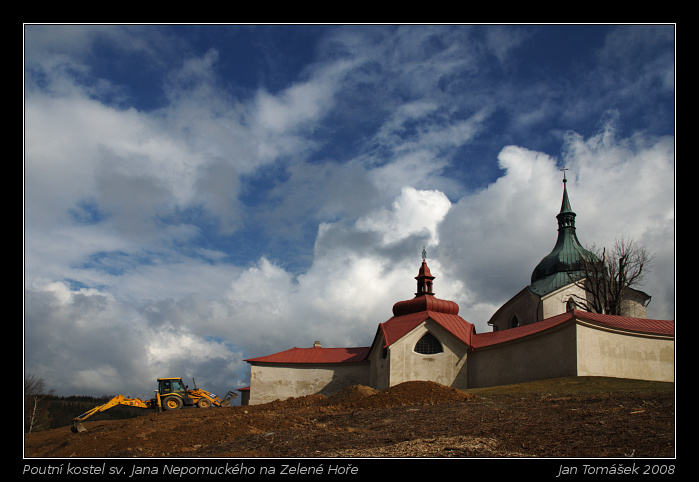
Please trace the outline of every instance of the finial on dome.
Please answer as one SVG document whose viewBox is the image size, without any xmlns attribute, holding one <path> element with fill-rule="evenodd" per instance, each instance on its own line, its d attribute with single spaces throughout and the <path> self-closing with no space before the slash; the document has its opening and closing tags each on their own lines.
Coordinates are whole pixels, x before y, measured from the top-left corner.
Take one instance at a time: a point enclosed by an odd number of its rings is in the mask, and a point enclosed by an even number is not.
<svg viewBox="0 0 699 482">
<path fill-rule="evenodd" d="M 425 261 L 426 259 L 427 254 L 424 246 L 423 245 L 422 256 L 422 260 Z"/>
</svg>

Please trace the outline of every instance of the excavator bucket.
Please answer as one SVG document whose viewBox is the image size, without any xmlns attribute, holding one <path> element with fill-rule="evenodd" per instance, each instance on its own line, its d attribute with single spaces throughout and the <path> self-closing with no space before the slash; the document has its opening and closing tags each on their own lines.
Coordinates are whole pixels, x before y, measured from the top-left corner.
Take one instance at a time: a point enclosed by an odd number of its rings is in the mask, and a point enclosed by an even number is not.
<svg viewBox="0 0 699 482">
<path fill-rule="evenodd" d="M 226 397 L 222 399 L 221 406 L 226 407 L 230 406 L 231 402 L 231 399 L 237 397 L 237 394 L 232 391 L 229 391 L 226 395 Z"/>
<path fill-rule="evenodd" d="M 81 424 L 83 423 L 75 422 L 71 428 L 71 430 L 73 433 L 84 432 L 88 430 Z"/>
</svg>

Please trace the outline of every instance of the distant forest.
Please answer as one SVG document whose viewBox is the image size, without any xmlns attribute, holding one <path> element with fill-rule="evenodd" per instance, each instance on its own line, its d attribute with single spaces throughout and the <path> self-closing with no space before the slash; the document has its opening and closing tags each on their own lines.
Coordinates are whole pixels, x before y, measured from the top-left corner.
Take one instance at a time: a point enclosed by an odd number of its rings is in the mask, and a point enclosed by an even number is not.
<svg viewBox="0 0 699 482">
<path fill-rule="evenodd" d="M 111 396 L 96 397 L 84 396 L 75 396 L 61 397 L 48 394 L 36 396 L 25 397 L 24 432 L 35 432 L 73 425 L 73 418 L 82 414 L 93 408 L 103 404 L 110 400 Z M 88 420 L 92 421 L 101 420 L 114 420 L 132 418 L 151 413 L 152 410 L 122 405 L 118 405 L 105 411 L 94 414 Z"/>
</svg>

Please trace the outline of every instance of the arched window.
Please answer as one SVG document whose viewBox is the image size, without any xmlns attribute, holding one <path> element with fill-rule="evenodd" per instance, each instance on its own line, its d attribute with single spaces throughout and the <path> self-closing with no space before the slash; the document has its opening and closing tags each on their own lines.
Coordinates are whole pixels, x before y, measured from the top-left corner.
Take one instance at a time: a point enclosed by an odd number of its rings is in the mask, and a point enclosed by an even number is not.
<svg viewBox="0 0 699 482">
<path fill-rule="evenodd" d="M 518 327 L 519 325 L 519 321 L 517 316 L 515 314 L 511 320 L 510 326 L 511 328 Z"/>
<path fill-rule="evenodd" d="M 566 305 L 566 310 L 569 311 L 573 311 L 577 306 L 573 298 L 574 297 L 570 297 L 567 302 Z"/>
<path fill-rule="evenodd" d="M 429 355 L 443 352 L 442 346 L 435 336 L 430 333 L 427 333 L 421 337 L 416 344 L 414 349 L 417 353 L 425 355 Z"/>
</svg>

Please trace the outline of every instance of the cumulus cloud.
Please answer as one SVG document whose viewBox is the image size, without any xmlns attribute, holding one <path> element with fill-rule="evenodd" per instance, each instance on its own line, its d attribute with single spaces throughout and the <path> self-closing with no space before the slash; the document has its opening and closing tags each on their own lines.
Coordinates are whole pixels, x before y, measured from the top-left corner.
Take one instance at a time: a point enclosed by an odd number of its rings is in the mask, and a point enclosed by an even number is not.
<svg viewBox="0 0 699 482">
<path fill-rule="evenodd" d="M 488 303 L 491 309 L 524 287 L 528 282 L 527 270 L 531 271 L 539 260 L 555 242 L 555 216 L 560 205 L 562 186 L 558 181 L 562 178 L 557 171 L 556 161 L 547 155 L 516 146 L 507 146 L 500 152 L 499 159 L 500 167 L 505 170 L 505 174 L 483 190 L 463 198 L 453 207 L 440 227 L 440 238 L 444 240 L 439 249 L 440 259 L 448 260 L 449 276 L 463 281 L 477 303 Z"/>
</svg>

